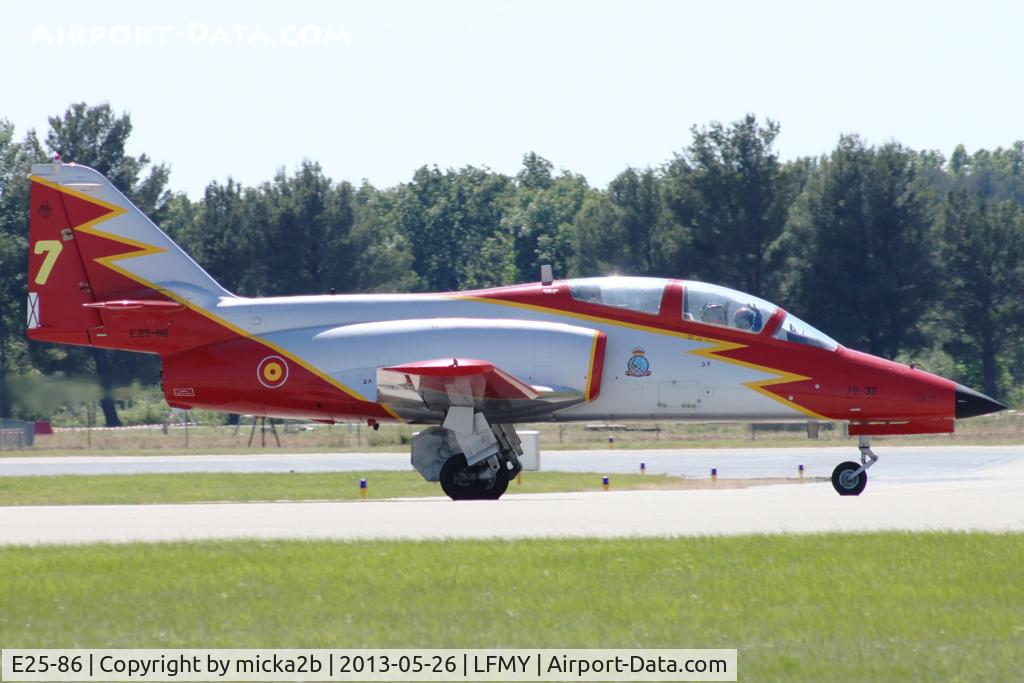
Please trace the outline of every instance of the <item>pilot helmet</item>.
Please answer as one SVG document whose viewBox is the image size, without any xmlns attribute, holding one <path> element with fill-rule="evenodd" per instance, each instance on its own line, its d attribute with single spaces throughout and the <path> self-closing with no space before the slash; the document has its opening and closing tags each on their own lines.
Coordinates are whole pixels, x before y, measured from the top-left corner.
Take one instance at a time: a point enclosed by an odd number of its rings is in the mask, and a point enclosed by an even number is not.
<svg viewBox="0 0 1024 683">
<path fill-rule="evenodd" d="M 754 310 L 747 306 L 743 306 L 734 313 L 733 320 L 736 327 L 743 330 L 750 330 L 754 328 L 757 320 L 757 316 Z"/>
</svg>

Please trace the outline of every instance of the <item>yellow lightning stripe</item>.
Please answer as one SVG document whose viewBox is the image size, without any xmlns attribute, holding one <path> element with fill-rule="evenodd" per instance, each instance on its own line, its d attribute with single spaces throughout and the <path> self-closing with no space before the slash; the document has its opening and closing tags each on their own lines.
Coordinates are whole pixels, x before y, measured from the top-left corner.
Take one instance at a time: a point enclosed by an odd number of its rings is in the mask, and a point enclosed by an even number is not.
<svg viewBox="0 0 1024 683">
<path fill-rule="evenodd" d="M 81 232 L 99 237 L 135 248 L 136 251 L 96 258 L 94 261 L 130 279 L 137 279 L 129 272 L 114 263 L 117 261 L 147 255 L 163 253 L 166 249 L 150 245 L 134 240 L 98 230 L 95 226 L 101 223 L 127 213 L 127 209 L 81 192 L 46 180 L 38 176 L 30 176 L 30 180 L 51 188 L 61 193 L 75 197 L 88 203 L 100 206 L 108 210 L 108 213 L 73 228 L 77 232 Z M 162 292 L 157 286 L 152 288 Z"/>
<path fill-rule="evenodd" d="M 83 193 L 57 184 L 37 176 L 29 176 L 32 181 L 108 209 L 112 212 L 73 229 L 138 248 L 138 251 L 94 259 L 98 263 L 126 277 L 166 296 L 187 308 L 230 330 L 243 337 L 267 346 L 343 392 L 359 400 L 370 403 L 375 403 L 364 396 L 346 386 L 300 358 L 277 345 L 259 337 L 209 312 L 190 301 L 115 264 L 116 260 L 166 252 L 165 249 L 97 230 L 95 226 L 114 217 L 127 213 L 127 209 L 104 201 Z M 381 407 L 399 422 L 404 420 L 388 405 L 381 403 Z"/>
<path fill-rule="evenodd" d="M 92 196 L 34 175 L 30 175 L 29 179 L 33 182 L 46 186 L 60 193 L 69 195 L 95 205 L 101 206 L 111 212 L 76 227 L 76 230 L 86 230 L 94 225 L 123 214 L 127 213 L 127 209 Z M 153 248 L 137 242 L 129 241 L 128 242 L 146 248 Z"/>
<path fill-rule="evenodd" d="M 669 336 L 714 345 L 709 348 L 697 349 L 688 352 L 692 354 L 775 375 L 777 377 L 745 383 L 744 386 L 815 419 L 831 420 L 794 402 L 784 399 L 767 390 L 767 386 L 811 379 L 805 376 L 724 356 L 716 355 L 723 352 L 747 347 L 747 345 L 686 333 L 678 332 L 640 324 L 623 322 L 597 316 L 572 312 L 531 304 L 473 296 L 453 295 L 455 299 L 516 307 L 562 317 L 567 317 Z"/>
<path fill-rule="evenodd" d="M 812 379 L 808 377 L 717 354 L 747 347 L 747 345 L 704 338 L 696 338 L 703 341 L 715 344 L 711 347 L 691 350 L 690 354 L 721 361 L 762 372 L 776 375 L 776 377 L 744 383 L 743 386 L 751 389 L 786 406 L 796 410 L 810 417 L 826 421 L 830 419 L 806 408 L 795 402 L 787 400 L 767 390 L 768 386 Z"/>
</svg>

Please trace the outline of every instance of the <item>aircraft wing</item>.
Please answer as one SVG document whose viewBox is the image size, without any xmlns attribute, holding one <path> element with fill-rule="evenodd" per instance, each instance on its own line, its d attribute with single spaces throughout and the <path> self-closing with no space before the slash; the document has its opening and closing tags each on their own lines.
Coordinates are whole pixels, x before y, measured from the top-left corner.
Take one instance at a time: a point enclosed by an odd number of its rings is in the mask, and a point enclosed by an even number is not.
<svg viewBox="0 0 1024 683">
<path fill-rule="evenodd" d="M 585 389 L 533 385 L 485 360 L 462 358 L 444 358 L 407 363 L 377 369 L 377 401 L 391 405 L 401 411 L 442 413 L 450 407 L 472 407 L 476 410 L 501 419 L 545 416 L 585 400 Z"/>
</svg>

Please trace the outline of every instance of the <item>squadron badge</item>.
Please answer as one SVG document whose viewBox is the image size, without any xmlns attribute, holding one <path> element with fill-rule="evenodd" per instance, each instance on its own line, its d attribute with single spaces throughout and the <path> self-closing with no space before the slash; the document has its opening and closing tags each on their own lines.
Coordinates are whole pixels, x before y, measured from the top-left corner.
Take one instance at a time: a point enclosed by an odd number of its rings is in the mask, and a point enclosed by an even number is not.
<svg viewBox="0 0 1024 683">
<path fill-rule="evenodd" d="M 645 377 L 651 375 L 650 365 L 650 361 L 645 355 L 645 349 L 637 347 L 632 350 L 632 355 L 627 363 L 626 375 L 634 377 Z"/>
</svg>

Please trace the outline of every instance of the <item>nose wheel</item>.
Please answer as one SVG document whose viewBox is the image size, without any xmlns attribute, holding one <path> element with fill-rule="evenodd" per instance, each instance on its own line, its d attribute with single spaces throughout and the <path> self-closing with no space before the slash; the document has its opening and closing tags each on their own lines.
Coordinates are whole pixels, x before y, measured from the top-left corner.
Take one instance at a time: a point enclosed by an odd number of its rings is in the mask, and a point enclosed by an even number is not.
<svg viewBox="0 0 1024 683">
<path fill-rule="evenodd" d="M 871 451 L 869 436 L 859 436 L 860 464 L 852 461 L 847 461 L 839 464 L 833 471 L 831 480 L 834 488 L 841 496 L 856 496 L 862 493 L 867 483 L 867 469 L 876 463 L 879 457 Z"/>
</svg>

